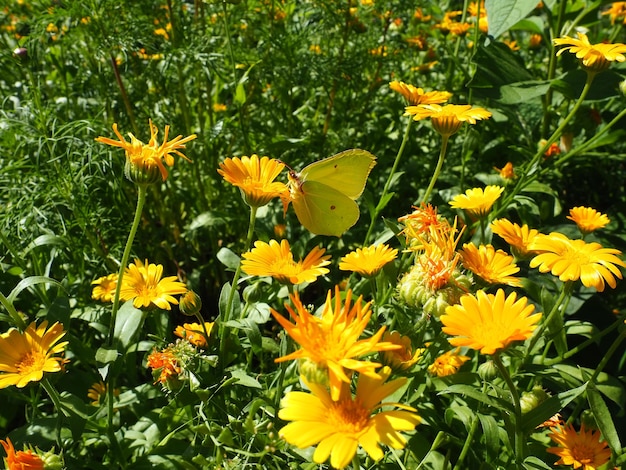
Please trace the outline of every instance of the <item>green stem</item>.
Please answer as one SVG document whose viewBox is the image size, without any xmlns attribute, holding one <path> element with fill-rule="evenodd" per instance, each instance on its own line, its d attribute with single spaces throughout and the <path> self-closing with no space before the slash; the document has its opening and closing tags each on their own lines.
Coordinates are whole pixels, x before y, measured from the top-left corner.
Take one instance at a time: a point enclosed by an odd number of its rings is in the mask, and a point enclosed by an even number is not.
<svg viewBox="0 0 626 470">
<path fill-rule="evenodd" d="M 422 199 L 422 204 L 426 204 L 429 199 L 435 184 L 438 178 L 442 168 L 446 153 L 449 136 L 443 135 L 442 138 L 441 148 L 437 165 L 433 174 L 429 185 Z"/>
<path fill-rule="evenodd" d="M 594 382 L 602 371 L 612 356 L 617 350 L 621 344 L 625 337 L 625 333 L 620 333 L 609 348 L 604 354 L 602 359 L 596 368 L 593 374 L 589 380 L 589 382 Z"/>
<path fill-rule="evenodd" d="M 514 408 L 515 442 L 514 446 L 516 463 L 520 466 L 524 459 L 525 449 L 524 435 L 522 427 L 522 414 L 519 394 L 515 385 L 512 380 L 508 371 L 502 362 L 498 353 L 493 355 L 493 361 L 500 373 L 510 391 Z"/>
<path fill-rule="evenodd" d="M 464 467 L 461 465 L 467 455 L 469 451 L 478 427 L 479 420 L 478 415 L 475 414 L 472 420 L 471 426 L 458 459 L 455 465 L 453 470 L 461 470 L 467 467 Z"/>
<path fill-rule="evenodd" d="M 27 326 L 26 322 L 22 318 L 19 313 L 15 308 L 13 304 L 0 292 L 0 304 L 5 307 L 14 324 L 22 331 L 26 330 Z"/>
<path fill-rule="evenodd" d="M 114 72 L 114 74 L 126 111 L 128 117 L 132 128 L 135 135 L 139 135 L 138 127 L 137 127 L 132 106 L 125 87 L 119 70 L 115 56 L 111 53 L 110 57 L 110 61 Z"/>
<path fill-rule="evenodd" d="M 535 332 L 530 340 L 527 350 L 529 357 L 537 342 L 542 336 L 544 331 L 550 323 L 555 315 L 559 313 L 565 299 L 571 295 L 573 287 L 573 281 L 568 281 L 563 284 L 560 294 L 552 309 L 540 326 Z"/>
</svg>

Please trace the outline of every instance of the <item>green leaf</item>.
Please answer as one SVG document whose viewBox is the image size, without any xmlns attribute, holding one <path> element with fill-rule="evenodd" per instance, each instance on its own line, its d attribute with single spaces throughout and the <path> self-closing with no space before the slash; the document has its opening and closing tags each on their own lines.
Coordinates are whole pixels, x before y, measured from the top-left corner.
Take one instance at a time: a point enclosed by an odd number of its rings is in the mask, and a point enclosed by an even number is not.
<svg viewBox="0 0 626 470">
<path fill-rule="evenodd" d="M 230 312 L 228 312 L 228 300 L 230 295 L 231 287 L 229 283 L 225 283 L 222 288 L 218 302 L 220 315 L 220 319 L 239 318 L 241 311 L 241 302 L 240 297 L 238 292 L 235 292 L 233 296 Z"/>
<path fill-rule="evenodd" d="M 221 216 L 214 212 L 208 211 L 200 214 L 193 219 L 188 228 L 188 231 L 192 231 L 197 230 L 204 227 L 213 227 L 226 224 L 226 220 Z"/>
<path fill-rule="evenodd" d="M 117 349 L 110 349 L 101 347 L 96 351 L 95 358 L 98 364 L 109 364 L 114 362 L 120 354 Z"/>
<path fill-rule="evenodd" d="M 488 17 L 488 34 L 496 38 L 508 30 L 514 25 L 524 18 L 536 7 L 538 2 L 535 0 L 485 0 L 485 7 Z"/>
<path fill-rule="evenodd" d="M 228 268 L 235 271 L 238 267 L 240 262 L 240 257 L 236 255 L 233 251 L 223 246 L 218 252 L 216 256 L 219 261 Z"/>
<path fill-rule="evenodd" d="M 62 289 L 64 289 L 63 285 L 59 282 L 51 278 L 44 276 L 31 276 L 21 280 L 14 288 L 7 297 L 7 300 L 13 304 L 17 297 L 23 290 L 38 284 L 51 284 L 56 286 Z"/>
<path fill-rule="evenodd" d="M 122 305 L 117 314 L 114 331 L 114 337 L 125 350 L 128 348 L 136 334 L 141 327 L 143 323 L 144 316 L 142 311 L 133 306 L 133 302 L 129 300 Z"/>
<path fill-rule="evenodd" d="M 529 456 L 524 460 L 523 465 L 524 469 L 531 470 L 554 470 L 554 469 L 538 458 L 533 456 Z"/>
<path fill-rule="evenodd" d="M 541 17 L 534 16 L 524 19 L 520 21 L 510 28 L 510 30 L 518 30 L 527 31 L 536 34 L 543 34 L 545 26 L 543 19 Z"/>
<path fill-rule="evenodd" d="M 617 431 L 610 412 L 604 400 L 598 390 L 593 383 L 589 383 L 587 387 L 587 396 L 589 404 L 595 418 L 597 424 L 601 432 L 603 437 L 614 452 L 619 452 L 622 447 Z"/>
<path fill-rule="evenodd" d="M 457 394 L 466 396 L 492 407 L 507 412 L 512 412 L 513 410 L 512 405 L 508 402 L 502 399 L 485 394 L 471 385 L 459 384 L 450 385 L 446 390 L 439 392 L 439 395 L 450 394 Z"/>
<path fill-rule="evenodd" d="M 246 374 L 246 372 L 240 369 L 235 369 L 230 371 L 232 377 L 237 379 L 236 384 L 251 388 L 257 388 L 261 389 L 262 387 L 260 383 L 254 378 Z"/>
<path fill-rule="evenodd" d="M 503 85 L 500 90 L 501 94 L 499 101 L 505 104 L 513 104 L 526 103 L 536 98 L 539 98 L 545 95 L 550 87 L 550 81 L 530 81 L 528 82 L 521 82 L 508 85 Z"/>
<path fill-rule="evenodd" d="M 530 433 L 540 424 L 547 420 L 555 414 L 559 412 L 572 401 L 582 394 L 588 385 L 586 383 L 578 387 L 562 392 L 547 399 L 538 406 L 522 416 L 522 427 L 525 433 Z"/>
<path fill-rule="evenodd" d="M 620 96 L 619 84 L 623 79 L 619 74 L 611 70 L 606 70 L 595 77 L 590 88 L 589 92 L 585 98 L 585 101 L 598 101 Z M 580 69 L 576 69 L 569 72 L 552 82 L 552 88 L 570 99 L 575 100 L 579 97 L 586 80 L 586 72 Z"/>
<path fill-rule="evenodd" d="M 486 448 L 491 461 L 495 461 L 499 455 L 501 450 L 499 433 L 500 429 L 500 426 L 492 416 L 480 414 L 477 415 L 480 421 L 483 432 L 483 436 L 482 439 Z"/>
</svg>

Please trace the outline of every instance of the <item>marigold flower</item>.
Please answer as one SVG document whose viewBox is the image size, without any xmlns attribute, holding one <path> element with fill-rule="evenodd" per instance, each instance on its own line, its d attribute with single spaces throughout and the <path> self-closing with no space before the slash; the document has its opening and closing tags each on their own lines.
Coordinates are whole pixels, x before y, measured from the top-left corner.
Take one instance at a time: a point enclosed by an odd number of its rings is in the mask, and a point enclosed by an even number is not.
<svg viewBox="0 0 626 470">
<path fill-rule="evenodd" d="M 362 248 L 358 248 L 341 258 L 339 266 L 340 270 L 355 272 L 367 277 L 373 277 L 387 264 L 392 261 L 397 257 L 398 249 L 392 249 L 385 243 Z"/>
<path fill-rule="evenodd" d="M 347 383 L 342 386 L 340 396 L 334 399 L 323 386 L 315 383 L 306 383 L 312 393 L 297 391 L 287 392 L 281 402 L 281 408 L 278 415 L 282 420 L 291 421 L 279 431 L 280 436 L 292 445 L 302 448 L 318 444 L 312 459 L 320 465 L 330 457 L 330 463 L 334 468 L 341 469 L 349 465 L 353 459 L 359 445 L 376 461 L 385 456 L 379 444 L 384 444 L 395 449 L 403 449 L 407 441 L 399 432 L 413 430 L 420 421 L 415 409 L 404 405 L 382 402 L 383 399 L 393 393 L 406 383 L 406 378 L 400 378 L 384 383 L 390 373 L 390 368 L 385 368 L 379 376 L 360 375 L 354 398 Z M 387 410 L 386 407 L 394 405 L 402 410 Z M 380 410 L 384 405 L 386 411 L 375 411 Z"/>
<path fill-rule="evenodd" d="M 624 20 L 626 25 L 626 2 L 613 2 L 610 7 L 606 11 L 602 12 L 602 15 L 609 15 L 611 24 L 615 24 L 615 20 Z"/>
<path fill-rule="evenodd" d="M 587 287 L 593 287 L 600 292 L 604 291 L 606 282 L 612 289 L 616 287 L 616 277 L 622 280 L 622 275 L 618 266 L 626 267 L 626 263 L 618 257 L 622 251 L 609 248 L 604 248 L 597 242 L 588 243 L 580 239 L 572 240 L 560 233 L 554 232 L 549 235 L 538 235 L 530 245 L 531 250 L 539 252 L 530 262 L 530 268 L 538 268 L 541 273 L 550 272 L 562 281 L 574 281 L 579 279 Z"/>
<path fill-rule="evenodd" d="M 577 433 L 572 424 L 560 425 L 550 429 L 552 431 L 549 436 L 559 447 L 549 447 L 546 451 L 561 457 L 554 465 L 571 465 L 574 469 L 591 470 L 596 470 L 609 462 L 611 455 L 611 451 L 606 441 L 601 441 L 601 434 L 599 430 L 586 430 L 584 424 L 581 426 L 580 433 Z"/>
<path fill-rule="evenodd" d="M 414 211 L 410 214 L 401 217 L 397 220 L 404 224 L 406 228 L 402 231 L 406 236 L 408 245 L 412 247 L 417 243 L 418 247 L 422 244 L 424 238 L 428 239 L 432 228 L 437 232 L 447 232 L 447 228 L 451 228 L 447 220 L 438 215 L 437 208 L 429 204 L 423 204 L 419 207 L 413 207 Z"/>
<path fill-rule="evenodd" d="M 491 223 L 492 232 L 500 236 L 510 245 L 512 250 L 516 256 L 523 257 L 527 255 L 529 251 L 529 246 L 539 233 L 537 229 L 531 229 L 525 224 L 520 227 L 517 223 L 513 223 L 507 219 L 502 218 L 495 220 Z"/>
<path fill-rule="evenodd" d="M 91 284 L 95 286 L 92 291 L 92 299 L 97 300 L 104 302 L 111 302 L 113 298 L 117 285 L 118 274 L 114 273 L 106 276 L 101 277 L 93 281 Z"/>
<path fill-rule="evenodd" d="M 459 348 L 448 351 L 437 357 L 433 363 L 428 368 L 429 373 L 438 377 L 443 377 L 456 374 L 463 364 L 468 361 L 471 357 L 462 355 L 459 352 Z"/>
<path fill-rule="evenodd" d="M 155 350 L 147 357 L 147 366 L 152 369 L 155 376 L 158 372 L 158 376 L 154 383 L 160 382 L 161 384 L 165 385 L 169 379 L 176 378 L 182 371 L 177 359 L 170 347 L 165 349 L 166 350 L 160 351 Z"/>
<path fill-rule="evenodd" d="M 410 84 L 394 80 L 388 84 L 392 90 L 401 94 L 407 101 L 410 105 L 429 104 L 434 104 L 445 103 L 452 95 L 453 93 L 436 91 L 426 92 L 421 88 L 418 88 Z"/>
<path fill-rule="evenodd" d="M 626 53 L 626 45 L 619 43 L 612 44 L 608 43 L 591 44 L 586 34 L 577 32 L 578 39 L 573 38 L 566 36 L 554 39 L 554 44 L 568 46 L 561 49 L 557 52 L 557 56 L 567 51 L 575 55 L 581 62 L 583 67 L 590 72 L 599 72 L 608 68 L 611 62 L 624 62 L 626 58 L 623 53 Z"/>
<path fill-rule="evenodd" d="M 463 244 L 463 249 L 460 251 L 462 263 L 465 268 L 471 271 L 489 284 L 505 284 L 510 286 L 521 287 L 521 280 L 512 275 L 516 273 L 521 269 L 515 264 L 513 257 L 501 250 L 497 250 L 491 245 L 481 245 L 477 247 L 473 243 Z"/>
<path fill-rule="evenodd" d="M 181 134 L 168 142 L 170 125 L 165 125 L 163 143 L 159 144 L 157 139 L 158 129 L 149 119 L 149 124 L 151 135 L 150 141 L 146 144 L 136 138 L 133 134 L 129 132 L 130 142 L 126 141 L 117 129 L 117 123 L 113 124 L 113 130 L 119 139 L 119 142 L 105 137 L 99 137 L 94 140 L 102 143 L 124 149 L 126 156 L 126 175 L 131 181 L 139 183 L 155 183 L 155 171 L 158 170 L 163 181 L 167 180 L 168 172 L 164 165 L 173 166 L 174 162 L 173 153 L 189 161 L 191 161 L 179 150 L 185 148 L 186 143 L 196 138 L 195 134 L 183 138 Z"/>
<path fill-rule="evenodd" d="M 377 376 L 375 369 L 381 366 L 381 363 L 359 360 L 355 358 L 374 352 L 399 349 L 398 345 L 381 341 L 386 326 L 381 327 L 374 335 L 367 339 L 359 339 L 369 322 L 371 316 L 370 303 L 362 304 L 362 296 L 352 303 L 352 291 L 348 289 L 343 306 L 338 287 L 336 287 L 334 302 L 329 291 L 320 317 L 314 316 L 304 307 L 297 293 L 291 296 L 294 308 L 284 304 L 294 322 L 290 322 L 272 308 L 271 313 L 291 337 L 300 345 L 300 349 L 290 354 L 277 358 L 276 363 L 296 359 L 308 359 L 322 367 L 327 369 L 331 395 L 335 401 L 338 397 L 343 383 L 349 383 L 351 371 L 356 371 L 369 376 Z"/>
<path fill-rule="evenodd" d="M 39 456 L 30 449 L 16 452 L 11 440 L 7 436 L 6 440 L 0 440 L 0 443 L 3 447 L 7 455 L 4 461 L 7 470 L 44 470 L 45 467 L 44 462 Z"/>
<path fill-rule="evenodd" d="M 62 323 L 57 322 L 48 328 L 48 322 L 44 321 L 37 327 L 35 322 L 31 323 L 23 333 L 14 328 L 0 335 L 0 389 L 14 385 L 21 389 L 31 381 L 41 381 L 45 372 L 58 372 L 62 370 L 65 360 L 60 356 L 54 356 L 63 353 L 68 341 L 59 342 L 65 334 Z"/>
<path fill-rule="evenodd" d="M 575 222 L 579 229 L 583 234 L 587 234 L 604 227 L 610 223 L 610 220 L 607 215 L 601 213 L 592 208 L 581 206 L 571 208 L 567 218 Z"/>
<path fill-rule="evenodd" d="M 283 163 L 275 159 L 270 159 L 265 156 L 260 158 L 255 153 L 251 157 L 245 156 L 238 158 L 227 158 L 224 162 L 220 163 L 220 168 L 218 172 L 226 181 L 238 187 L 246 204 L 252 207 L 260 207 L 266 205 L 274 198 L 285 194 L 288 190 L 286 184 L 281 182 L 274 182 L 275 179 L 285 167 Z"/>
<path fill-rule="evenodd" d="M 412 115 L 414 120 L 418 121 L 426 118 L 430 118 L 434 129 L 443 136 L 451 136 L 459 130 L 464 122 L 475 125 L 478 120 L 487 119 L 491 116 L 490 112 L 482 108 L 476 107 L 469 105 L 461 105 L 449 104 L 442 106 L 438 104 L 421 104 L 416 106 L 407 106 L 405 109 L 405 115 Z"/>
<path fill-rule="evenodd" d="M 384 342 L 388 342 L 394 344 L 399 345 L 400 349 L 385 351 L 382 354 L 382 360 L 385 364 L 393 369 L 407 370 L 415 364 L 420 358 L 425 348 L 418 348 L 414 352 L 412 348 L 411 339 L 407 336 L 401 335 L 399 332 L 395 331 L 390 332 L 386 331 L 382 338 Z"/>
<path fill-rule="evenodd" d="M 453 305 L 446 308 L 446 312 L 440 319 L 443 325 L 442 331 L 453 337 L 448 340 L 453 346 L 465 346 L 479 351 L 483 354 L 493 354 L 500 350 L 505 348 L 514 341 L 524 341 L 530 337 L 541 317 L 541 313 L 532 314 L 535 307 L 531 304 L 527 305 L 527 297 L 522 297 L 517 301 L 517 293 L 513 292 L 506 297 L 503 289 L 498 289 L 495 295 L 479 291 L 475 295 L 467 294 L 460 298 L 460 305 Z"/>
<path fill-rule="evenodd" d="M 205 336 L 205 332 L 202 325 L 198 323 L 185 323 L 182 325 L 177 326 L 174 332 L 175 335 L 188 341 L 192 344 L 199 347 L 207 347 L 207 341 Z M 204 323 L 206 330 L 206 335 L 210 337 L 214 322 L 206 322 Z"/>
<path fill-rule="evenodd" d="M 495 170 L 499 172 L 500 176 L 505 180 L 510 180 L 515 178 L 515 173 L 514 168 L 512 162 L 507 162 L 503 168 L 501 169 L 494 167 Z"/>
<path fill-rule="evenodd" d="M 465 194 L 461 194 L 454 197 L 449 203 L 451 207 L 465 210 L 474 216 L 481 217 L 487 214 L 491 209 L 496 200 L 499 198 L 504 190 L 504 188 L 496 185 L 490 185 L 483 188 L 475 188 L 466 190 Z"/>
<path fill-rule="evenodd" d="M 295 263 L 288 241 L 284 239 L 279 243 L 275 240 L 270 240 L 269 244 L 262 241 L 256 241 L 252 250 L 242 255 L 241 269 L 247 274 L 253 276 L 269 276 L 282 283 L 295 285 L 307 282 L 314 282 L 318 277 L 328 273 L 328 269 L 324 267 L 330 264 L 330 255 L 324 255 L 325 248 L 316 247 L 301 261 Z"/>
<path fill-rule="evenodd" d="M 146 259 L 144 264 L 139 260 L 135 260 L 134 264 L 130 264 L 126 269 L 123 278 L 120 293 L 120 299 L 123 301 L 133 300 L 133 304 L 135 308 L 145 308 L 153 306 L 166 310 L 171 310 L 171 304 L 178 305 L 178 300 L 172 296 L 187 293 L 187 288 L 185 284 L 177 280 L 177 276 L 162 277 L 163 273 L 163 266 L 149 263 Z"/>
<path fill-rule="evenodd" d="M 103 403 L 107 395 L 108 387 L 101 379 L 99 382 L 95 382 L 88 390 L 87 395 L 92 401 L 92 405 L 97 406 Z M 119 396 L 120 390 L 116 388 L 113 391 L 114 396 Z"/>
<path fill-rule="evenodd" d="M 539 48 L 543 40 L 543 38 L 541 34 L 532 34 L 529 38 L 529 40 L 528 45 L 529 49 L 535 49 Z"/>
</svg>

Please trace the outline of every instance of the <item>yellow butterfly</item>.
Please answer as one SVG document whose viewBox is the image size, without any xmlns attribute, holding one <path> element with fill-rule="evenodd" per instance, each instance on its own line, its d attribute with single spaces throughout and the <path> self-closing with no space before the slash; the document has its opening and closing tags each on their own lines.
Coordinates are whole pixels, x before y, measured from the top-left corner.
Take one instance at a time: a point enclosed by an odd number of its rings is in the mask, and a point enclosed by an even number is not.
<svg viewBox="0 0 626 470">
<path fill-rule="evenodd" d="M 360 214 L 358 205 L 355 201 L 363 192 L 369 174 L 376 163 L 376 157 L 369 152 L 359 149 L 351 149 L 306 166 L 301 172 L 289 171 L 289 199 L 286 204 L 292 203 L 298 219 L 302 225 L 314 234 L 340 236 L 357 222 Z"/>
</svg>

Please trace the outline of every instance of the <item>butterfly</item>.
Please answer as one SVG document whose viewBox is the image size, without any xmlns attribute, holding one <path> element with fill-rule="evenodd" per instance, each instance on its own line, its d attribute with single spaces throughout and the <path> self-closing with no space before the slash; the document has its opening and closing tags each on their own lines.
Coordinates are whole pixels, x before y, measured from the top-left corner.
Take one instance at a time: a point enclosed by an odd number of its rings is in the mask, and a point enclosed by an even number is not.
<svg viewBox="0 0 626 470">
<path fill-rule="evenodd" d="M 290 169 L 288 177 L 289 199 L 285 205 L 292 203 L 297 217 L 301 224 L 312 233 L 322 235 L 340 236 L 356 223 L 360 214 L 358 205 L 355 200 L 361 195 L 364 189 L 369 175 L 376 162 L 376 157 L 369 152 L 361 149 L 350 149 L 308 165 L 300 173 Z"/>
</svg>

